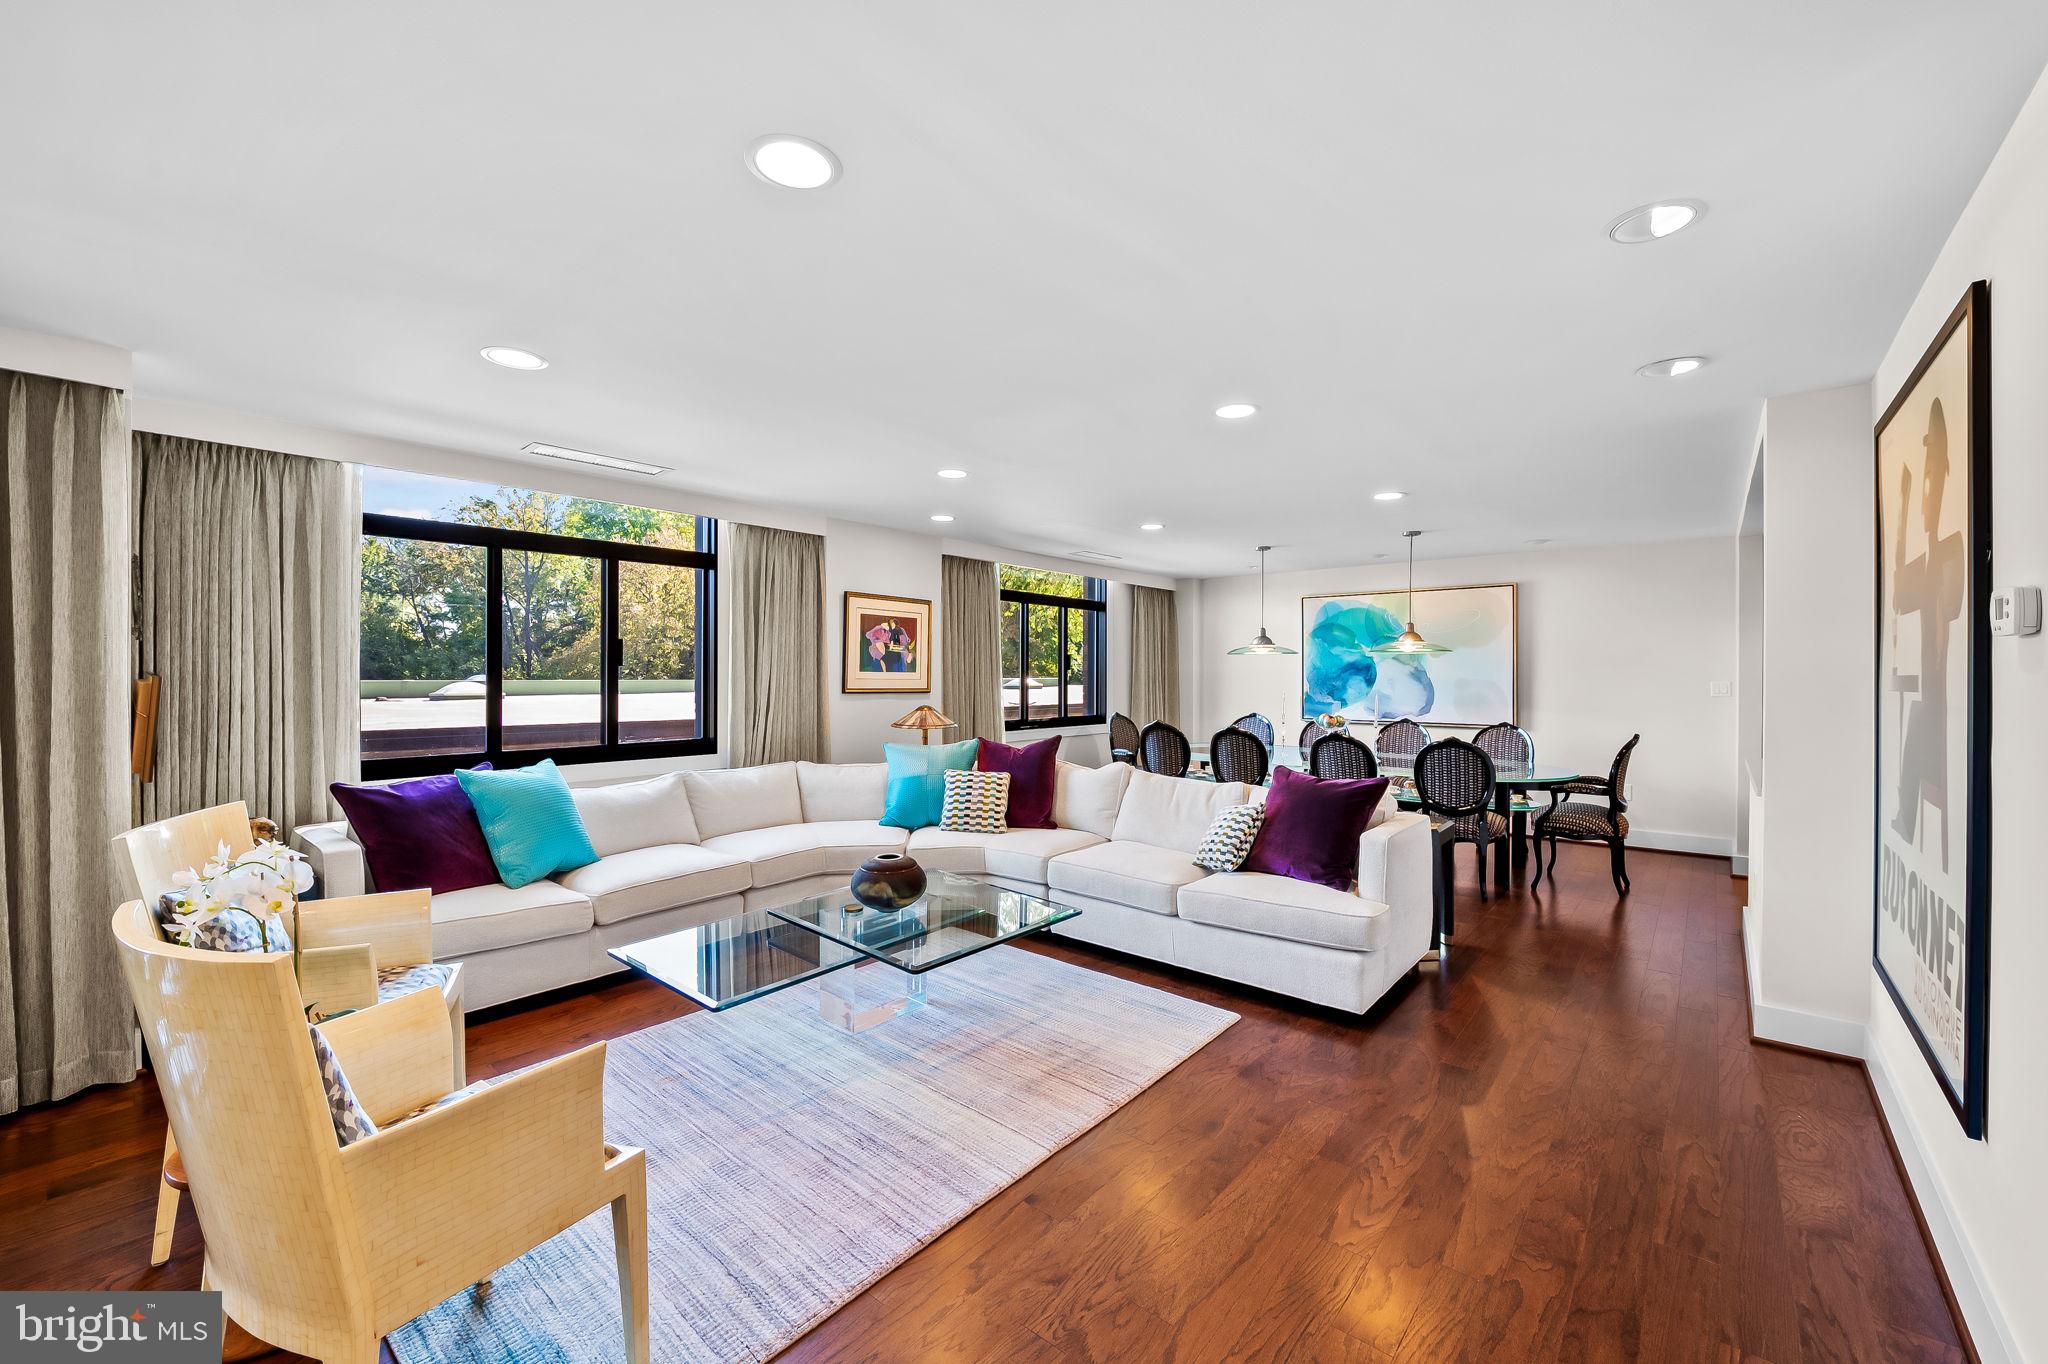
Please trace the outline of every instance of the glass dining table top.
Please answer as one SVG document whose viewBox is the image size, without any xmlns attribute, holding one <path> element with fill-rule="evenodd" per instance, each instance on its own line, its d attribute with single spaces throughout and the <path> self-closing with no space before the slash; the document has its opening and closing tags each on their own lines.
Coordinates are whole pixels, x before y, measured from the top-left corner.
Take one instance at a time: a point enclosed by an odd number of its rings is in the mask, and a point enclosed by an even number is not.
<svg viewBox="0 0 2048 1364">
<path fill-rule="evenodd" d="M 1080 915 L 1080 910 L 1007 889 L 934 870 L 929 874 L 926 895 L 901 911 L 864 908 L 843 889 L 768 911 L 773 915 L 815 933 L 834 944 L 917 974 Z"/>
<path fill-rule="evenodd" d="M 1541 763 L 1512 763 L 1495 760 L 1496 784 L 1539 788 L 1579 779 L 1583 774 L 1574 766 Z M 1270 750 L 1273 764 L 1305 772 L 1308 768 L 1306 751 L 1296 745 L 1273 745 Z M 1413 764 L 1380 758 L 1379 774 L 1392 778 L 1413 778 Z M 1207 745 L 1194 745 L 1191 750 L 1194 762 L 1206 766 L 1209 754 Z"/>
</svg>

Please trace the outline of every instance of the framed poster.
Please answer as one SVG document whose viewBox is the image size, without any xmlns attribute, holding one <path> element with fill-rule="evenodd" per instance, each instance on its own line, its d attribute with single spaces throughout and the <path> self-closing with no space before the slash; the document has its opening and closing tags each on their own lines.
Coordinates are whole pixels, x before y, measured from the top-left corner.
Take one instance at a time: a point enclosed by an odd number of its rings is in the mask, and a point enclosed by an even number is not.
<svg viewBox="0 0 2048 1364">
<path fill-rule="evenodd" d="M 843 693 L 928 693 L 931 689 L 931 660 L 933 644 L 932 606 L 930 600 L 880 596 L 848 591 L 843 595 Z"/>
<path fill-rule="evenodd" d="M 1517 586 L 1509 584 L 1325 595 L 1302 597 L 1302 714 L 1310 718 L 1334 711 L 1355 722 L 1376 723 L 1409 717 L 1427 726 L 1476 728 L 1502 721 L 1517 722 Z M 1405 655 L 1372 654 L 1372 647 L 1399 638 L 1411 617 L 1426 640 L 1449 647 L 1448 653 Z"/>
<path fill-rule="evenodd" d="M 1875 968 L 1971 1138 L 1983 1137 L 1985 1121 L 1990 806 L 1990 406 L 1988 285 L 1972 284 L 1875 428 L 1876 559 L 1875 895 L 1873 953 Z"/>
</svg>

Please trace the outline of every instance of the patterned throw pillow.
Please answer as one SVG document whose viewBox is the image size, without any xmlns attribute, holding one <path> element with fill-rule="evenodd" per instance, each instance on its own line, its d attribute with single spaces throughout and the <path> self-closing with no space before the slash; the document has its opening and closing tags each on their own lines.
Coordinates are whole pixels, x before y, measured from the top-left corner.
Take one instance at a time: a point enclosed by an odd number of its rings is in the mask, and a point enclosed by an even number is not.
<svg viewBox="0 0 2048 1364">
<path fill-rule="evenodd" d="M 317 1026 L 309 1026 L 313 1049 L 339 1145 L 345 1147 L 377 1133 L 378 1129 L 358 1099 L 330 1045 Z"/>
<path fill-rule="evenodd" d="M 1196 866 L 1214 872 L 1228 872 L 1237 870 L 1248 854 L 1259 832 L 1264 816 L 1264 808 L 1261 804 L 1247 803 L 1224 808 L 1214 817 L 1195 855 Z"/>
<path fill-rule="evenodd" d="M 1006 816 L 1012 775 L 1007 772 L 987 772 L 976 770 L 947 770 L 944 774 L 944 791 L 940 826 L 944 831 L 993 834 L 1007 832 Z"/>
</svg>

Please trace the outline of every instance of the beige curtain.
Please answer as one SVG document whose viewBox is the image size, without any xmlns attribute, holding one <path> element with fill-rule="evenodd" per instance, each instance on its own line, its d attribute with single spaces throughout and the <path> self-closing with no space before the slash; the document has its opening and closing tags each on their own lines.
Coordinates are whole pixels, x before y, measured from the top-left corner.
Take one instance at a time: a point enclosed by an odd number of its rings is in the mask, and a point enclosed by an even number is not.
<svg viewBox="0 0 2048 1364">
<path fill-rule="evenodd" d="M 162 675 L 154 780 L 142 788 L 141 817 L 146 822 L 238 799 L 285 829 L 334 817 L 328 783 L 355 780 L 359 773 L 359 672 L 360 497 L 354 468 L 337 462 L 140 432 L 134 439 L 141 566 L 138 625 L 141 669 Z"/>
<path fill-rule="evenodd" d="M 0 507 L 0 752 L 0 988 L 0 1114 L 71 1094 L 90 1085 L 131 1080 L 138 1069 L 131 1014 L 120 980 L 109 924 L 118 892 L 110 839 L 128 827 L 131 608 L 127 412 L 121 392 L 0 370 L 0 437 L 6 477 Z"/>
<path fill-rule="evenodd" d="M 974 737 L 999 742 L 1004 739 L 1000 663 L 1000 603 L 996 565 L 988 561 L 947 555 L 942 558 L 941 639 L 942 710 L 956 725 L 941 736 L 948 742 Z"/>
<path fill-rule="evenodd" d="M 732 523 L 730 552 L 721 556 L 721 570 L 730 575 L 728 594 L 732 740 L 730 751 L 733 767 L 791 760 L 823 761 L 826 755 L 825 639 L 823 541 L 817 535 Z"/>
<path fill-rule="evenodd" d="M 1181 725 L 1179 663 L 1176 592 L 1134 585 L 1130 588 L 1132 652 L 1130 695 L 1131 715 L 1141 727 L 1156 720 L 1177 726 Z"/>
</svg>

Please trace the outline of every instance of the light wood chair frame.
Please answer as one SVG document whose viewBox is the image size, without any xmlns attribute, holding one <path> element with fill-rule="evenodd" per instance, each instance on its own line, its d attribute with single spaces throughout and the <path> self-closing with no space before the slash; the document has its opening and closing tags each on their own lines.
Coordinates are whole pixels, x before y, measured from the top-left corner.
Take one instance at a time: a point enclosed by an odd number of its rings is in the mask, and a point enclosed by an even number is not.
<svg viewBox="0 0 2048 1364">
<path fill-rule="evenodd" d="M 271 1345 L 335 1364 L 374 1364 L 384 1335 L 598 1210 L 611 1210 L 629 1364 L 649 1364 L 646 1183 L 643 1151 L 609 1145 L 603 1135 L 604 1044 L 595 1044 L 452 1098 L 450 1037 L 439 1001 L 422 991 L 322 1024 L 322 1031 L 380 1131 L 343 1149 L 336 1138 L 288 954 L 226 953 L 185 948 L 161 940 L 150 908 L 133 900 L 116 911 L 111 928 L 180 1152 L 189 1168 L 207 1252 L 202 1286 L 221 1292 L 224 1311 L 240 1327 Z"/>
</svg>

